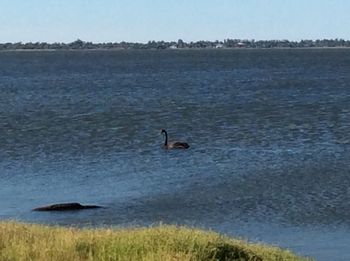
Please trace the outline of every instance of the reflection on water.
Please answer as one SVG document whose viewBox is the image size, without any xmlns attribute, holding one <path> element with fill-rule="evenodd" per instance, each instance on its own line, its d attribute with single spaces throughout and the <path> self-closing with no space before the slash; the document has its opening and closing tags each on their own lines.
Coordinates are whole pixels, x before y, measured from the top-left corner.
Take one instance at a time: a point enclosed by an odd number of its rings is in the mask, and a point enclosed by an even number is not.
<svg viewBox="0 0 350 261">
<path fill-rule="evenodd" d="M 270 242 L 325 261 L 336 253 L 340 260 L 348 260 L 350 192 L 349 166 L 350 122 L 350 52 L 346 50 L 212 50 L 204 51 L 41 52 L 36 53 L 0 52 L 0 177 L 0 218 L 15 218 L 27 221 L 72 225 L 147 225 L 161 222 L 194 225 L 244 237 L 250 240 Z M 82 211 L 77 213 L 34 213 L 29 210 L 41 205 L 67 201 L 104 205 L 106 209 Z M 168 130 L 170 139 L 186 140 L 192 147 L 185 151 L 165 151 L 160 148 L 164 138 L 159 134 L 162 127 Z"/>
</svg>

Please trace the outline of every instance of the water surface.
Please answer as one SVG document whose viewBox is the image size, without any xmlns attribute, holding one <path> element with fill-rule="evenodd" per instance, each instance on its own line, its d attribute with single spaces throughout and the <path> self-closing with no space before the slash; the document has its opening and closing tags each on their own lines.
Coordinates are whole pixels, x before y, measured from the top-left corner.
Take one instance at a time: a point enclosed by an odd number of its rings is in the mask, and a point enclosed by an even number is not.
<svg viewBox="0 0 350 261">
<path fill-rule="evenodd" d="M 320 260 L 349 260 L 350 228 L 350 150 L 350 50 L 307 50 L 219 50 L 113 51 L 0 52 L 0 218 L 52 224 L 87 226 L 107 226 L 152 225 L 160 222 L 208 228 L 227 234 L 286 247 L 300 254 L 312 256 Z M 76 201 L 85 204 L 98 204 L 108 207 L 104 209 L 59 213 L 32 213 L 32 208 L 47 204 Z M 166 151 L 161 148 L 163 137 L 159 134 L 162 128 L 168 129 L 170 140 L 180 139 L 190 143 L 191 149 L 184 151 Z"/>
</svg>

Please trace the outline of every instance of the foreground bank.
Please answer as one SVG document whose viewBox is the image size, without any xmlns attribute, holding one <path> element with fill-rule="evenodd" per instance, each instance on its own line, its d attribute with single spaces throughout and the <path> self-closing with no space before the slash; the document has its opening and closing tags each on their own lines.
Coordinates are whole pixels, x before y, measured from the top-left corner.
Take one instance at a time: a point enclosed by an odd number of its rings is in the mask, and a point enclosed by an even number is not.
<svg viewBox="0 0 350 261">
<path fill-rule="evenodd" d="M 259 244 L 253 244 L 238 240 L 225 237 L 213 232 L 208 232 L 190 228 L 171 226 L 161 226 L 149 228 L 115 229 L 82 229 L 46 226 L 13 222 L 0 222 L 0 260 L 306 260 L 286 250 Z"/>
</svg>

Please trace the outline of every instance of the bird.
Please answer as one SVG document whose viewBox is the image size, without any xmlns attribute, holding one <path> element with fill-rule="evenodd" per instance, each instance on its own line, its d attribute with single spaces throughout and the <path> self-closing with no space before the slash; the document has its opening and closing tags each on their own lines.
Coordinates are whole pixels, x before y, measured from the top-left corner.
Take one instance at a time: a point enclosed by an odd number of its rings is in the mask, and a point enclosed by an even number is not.
<svg viewBox="0 0 350 261">
<path fill-rule="evenodd" d="M 188 143 L 184 142 L 169 142 L 168 144 L 168 135 L 166 130 L 164 129 L 162 129 L 160 133 L 165 135 L 165 141 L 163 147 L 163 148 L 168 149 L 188 149 L 190 147 Z"/>
</svg>

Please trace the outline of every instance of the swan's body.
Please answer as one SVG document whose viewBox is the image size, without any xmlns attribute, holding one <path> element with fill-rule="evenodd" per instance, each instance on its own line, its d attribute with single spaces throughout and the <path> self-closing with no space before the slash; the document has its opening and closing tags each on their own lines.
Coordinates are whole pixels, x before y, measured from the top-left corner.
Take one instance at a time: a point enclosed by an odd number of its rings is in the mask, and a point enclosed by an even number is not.
<svg viewBox="0 0 350 261">
<path fill-rule="evenodd" d="M 163 147 L 163 148 L 168 149 L 188 149 L 190 147 L 188 143 L 184 142 L 169 142 L 168 144 L 168 135 L 166 131 L 167 130 L 162 129 L 161 131 L 162 135 L 164 132 L 165 137 L 165 141 Z"/>
</svg>

